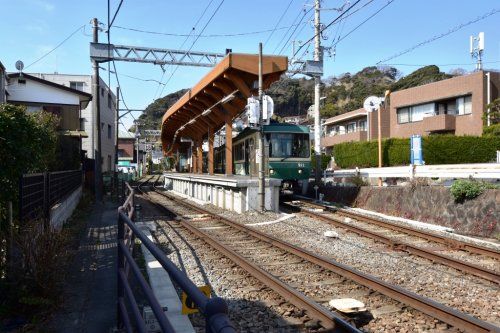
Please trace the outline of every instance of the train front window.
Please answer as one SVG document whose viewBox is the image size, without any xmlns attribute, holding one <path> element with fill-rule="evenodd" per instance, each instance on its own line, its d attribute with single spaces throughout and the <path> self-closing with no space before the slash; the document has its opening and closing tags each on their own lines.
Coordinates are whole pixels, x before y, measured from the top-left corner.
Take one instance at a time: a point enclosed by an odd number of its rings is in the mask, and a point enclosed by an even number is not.
<svg viewBox="0 0 500 333">
<path fill-rule="evenodd" d="M 299 158 L 308 158 L 310 153 L 309 142 L 309 135 L 302 133 L 269 133 L 267 137 L 269 144 L 269 157 L 280 158 L 298 157 Z"/>
</svg>

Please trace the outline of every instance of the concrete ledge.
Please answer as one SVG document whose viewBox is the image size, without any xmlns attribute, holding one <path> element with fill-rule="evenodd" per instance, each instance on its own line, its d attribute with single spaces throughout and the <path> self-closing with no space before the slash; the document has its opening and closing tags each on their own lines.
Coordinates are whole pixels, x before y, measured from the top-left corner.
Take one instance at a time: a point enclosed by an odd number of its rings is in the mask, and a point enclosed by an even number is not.
<svg viewBox="0 0 500 333">
<path fill-rule="evenodd" d="M 82 187 L 80 186 L 67 197 L 64 201 L 57 204 L 51 208 L 50 213 L 50 226 L 56 230 L 60 230 L 65 222 L 70 218 L 73 212 L 77 206 L 79 202 L 82 195 Z"/>
<path fill-rule="evenodd" d="M 145 261 L 150 285 L 160 305 L 167 308 L 166 315 L 176 332 L 185 333 L 194 333 L 195 331 L 187 315 L 181 314 L 182 304 L 179 298 L 176 290 L 168 274 L 161 265 L 145 246 L 141 243 L 141 248 Z M 150 232 L 150 228 L 154 230 L 156 226 L 152 223 L 137 223 L 137 225 L 146 236 L 152 241 L 154 241 Z M 149 330 L 149 332 L 160 332 L 160 329 L 156 330 Z"/>
<path fill-rule="evenodd" d="M 258 191 L 259 183 L 256 177 L 240 176 L 210 175 L 198 174 L 170 173 L 164 173 L 165 181 L 164 188 L 190 200 L 203 204 L 209 203 L 221 208 L 231 210 L 240 213 L 250 210 L 259 210 L 258 203 Z M 267 178 L 265 186 L 265 204 L 266 210 L 279 212 L 279 196 L 281 183 L 281 179 L 271 179 Z"/>
</svg>

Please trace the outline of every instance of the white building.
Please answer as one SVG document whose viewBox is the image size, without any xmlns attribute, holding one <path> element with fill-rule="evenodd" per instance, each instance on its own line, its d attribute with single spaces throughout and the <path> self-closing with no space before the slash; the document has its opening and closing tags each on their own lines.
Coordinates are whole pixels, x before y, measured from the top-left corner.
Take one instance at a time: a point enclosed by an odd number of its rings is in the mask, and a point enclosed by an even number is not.
<svg viewBox="0 0 500 333">
<path fill-rule="evenodd" d="M 102 172 L 114 170 L 115 142 L 116 137 L 115 133 L 116 115 L 116 97 L 101 77 L 99 89 L 100 97 L 100 120 L 101 140 Z M 33 73 L 31 75 L 62 85 L 88 93 L 92 93 L 92 75 L 55 74 Z M 81 128 L 88 134 L 88 138 L 84 138 L 82 144 L 82 149 L 86 151 L 88 158 L 94 158 L 94 152 L 97 145 L 97 140 L 94 136 L 94 126 L 92 109 L 93 105 L 93 101 L 91 101 L 86 108 L 82 110 L 81 117 Z"/>
</svg>

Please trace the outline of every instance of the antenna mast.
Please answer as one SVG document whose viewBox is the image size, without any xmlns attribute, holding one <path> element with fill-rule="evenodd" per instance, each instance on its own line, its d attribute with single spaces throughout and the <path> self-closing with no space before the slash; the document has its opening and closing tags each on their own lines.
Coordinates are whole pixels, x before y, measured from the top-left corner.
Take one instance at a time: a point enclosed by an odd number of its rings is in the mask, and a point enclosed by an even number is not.
<svg viewBox="0 0 500 333">
<path fill-rule="evenodd" d="M 472 58 L 477 59 L 476 68 L 477 72 L 478 71 L 483 69 L 482 62 L 482 56 L 484 49 L 484 32 L 480 32 L 477 36 L 470 36 L 470 53 Z"/>
</svg>

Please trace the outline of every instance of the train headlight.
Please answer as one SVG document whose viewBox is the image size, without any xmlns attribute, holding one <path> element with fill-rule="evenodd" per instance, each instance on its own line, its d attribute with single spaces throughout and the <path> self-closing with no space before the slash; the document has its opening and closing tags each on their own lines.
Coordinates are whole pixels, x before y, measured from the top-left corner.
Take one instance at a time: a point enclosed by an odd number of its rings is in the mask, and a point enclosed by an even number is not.
<svg viewBox="0 0 500 333">
<path fill-rule="evenodd" d="M 269 172 L 272 176 L 274 174 L 274 170 L 272 169 L 270 169 Z"/>
<path fill-rule="evenodd" d="M 303 170 L 301 169 L 299 169 L 298 172 L 300 174 L 302 174 Z"/>
</svg>

